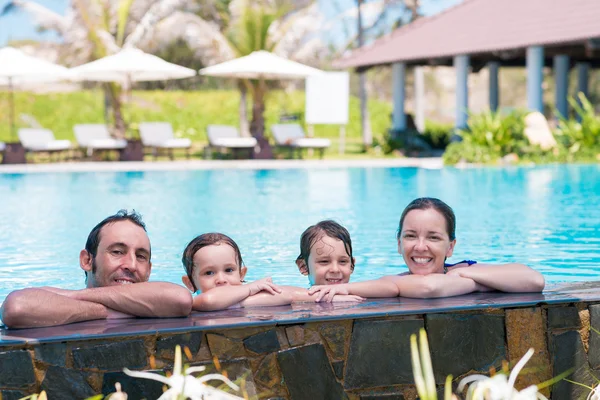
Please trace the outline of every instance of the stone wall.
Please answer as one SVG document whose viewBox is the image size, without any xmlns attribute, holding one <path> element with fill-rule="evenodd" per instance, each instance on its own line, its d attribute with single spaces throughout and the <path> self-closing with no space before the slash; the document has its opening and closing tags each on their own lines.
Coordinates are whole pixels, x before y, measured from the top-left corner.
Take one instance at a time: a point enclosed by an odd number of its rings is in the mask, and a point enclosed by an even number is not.
<svg viewBox="0 0 600 400">
<path fill-rule="evenodd" d="M 162 392 L 162 384 L 154 381 L 130 378 L 121 371 L 125 367 L 137 370 L 167 371 L 172 369 L 175 345 L 186 346 L 190 365 L 208 365 L 208 372 L 216 370 L 215 363 L 233 379 L 242 379 L 250 398 L 314 400 L 321 399 L 415 399 L 408 337 L 423 327 L 427 329 L 437 383 L 443 383 L 447 374 L 452 374 L 455 382 L 468 373 L 500 370 L 505 359 L 512 365 L 532 346 L 537 351 L 528 365 L 529 374 L 523 374 L 516 384 L 521 387 L 547 380 L 573 367 L 573 380 L 589 385 L 597 383 L 593 376 L 600 367 L 600 335 L 590 331 L 590 326 L 600 329 L 600 304 L 568 303 L 562 305 L 468 311 L 271 325 L 233 329 L 189 328 L 187 332 L 174 334 L 159 333 L 90 340 L 79 338 L 62 342 L 13 344 L 5 340 L 0 347 L 0 390 L 4 400 L 16 399 L 45 389 L 51 399 L 82 399 L 93 394 L 114 392 L 114 382 L 120 382 L 131 399 L 156 399 Z M 552 399 L 557 400 L 586 398 L 587 390 L 563 381 L 552 387 Z"/>
</svg>

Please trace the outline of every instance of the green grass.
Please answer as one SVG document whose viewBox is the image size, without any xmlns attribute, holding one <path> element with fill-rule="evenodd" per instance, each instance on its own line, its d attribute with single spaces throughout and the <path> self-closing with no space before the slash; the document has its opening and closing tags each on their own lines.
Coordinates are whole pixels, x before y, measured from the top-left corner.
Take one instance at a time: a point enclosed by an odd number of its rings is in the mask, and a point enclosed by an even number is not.
<svg viewBox="0 0 600 400">
<path fill-rule="evenodd" d="M 124 112 L 127 120 L 134 128 L 137 122 L 150 121 L 167 121 L 172 124 L 177 136 L 190 138 L 198 147 L 207 142 L 206 127 L 210 124 L 224 124 L 238 126 L 239 91 L 133 91 L 132 102 L 124 106 Z M 70 93 L 36 94 L 21 92 L 15 94 L 16 103 L 17 127 L 26 127 L 25 123 L 17 117 L 21 114 L 27 114 L 33 117 L 44 127 L 52 130 L 57 139 L 67 139 L 74 142 L 73 126 L 82 123 L 102 123 L 104 119 L 103 114 L 103 96 L 100 90 L 88 90 Z M 286 93 L 282 91 L 274 91 L 269 94 L 265 114 L 267 126 L 278 122 L 280 113 L 300 113 L 304 116 L 304 92 Z M 381 137 L 390 126 L 391 104 L 373 100 L 369 102 L 370 120 L 374 137 Z M 349 153 L 361 147 L 359 103 L 358 98 L 350 98 L 350 120 L 346 130 Z M 0 92 L 0 141 L 9 141 L 8 97 L 6 92 Z M 339 135 L 339 127 L 319 125 L 314 128 L 315 136 L 336 139 Z M 337 154 L 337 143 L 334 143 L 327 155 Z"/>
</svg>

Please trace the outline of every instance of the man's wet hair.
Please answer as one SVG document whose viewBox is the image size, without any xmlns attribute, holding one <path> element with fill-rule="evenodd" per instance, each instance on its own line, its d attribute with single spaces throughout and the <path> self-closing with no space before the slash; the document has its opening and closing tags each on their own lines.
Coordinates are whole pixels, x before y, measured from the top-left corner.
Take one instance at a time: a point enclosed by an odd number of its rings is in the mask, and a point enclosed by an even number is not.
<svg viewBox="0 0 600 400">
<path fill-rule="evenodd" d="M 142 228 L 146 232 L 147 232 L 145 223 L 142 220 L 142 216 L 134 210 L 130 212 L 125 209 L 120 209 L 117 213 L 106 218 L 96 225 L 89 234 L 86 242 L 85 249 L 92 257 L 92 273 L 96 273 L 96 267 L 95 258 L 97 254 L 98 247 L 101 240 L 101 231 L 104 226 L 122 221 L 129 221 Z M 87 270 L 85 273 L 87 282 Z"/>
</svg>

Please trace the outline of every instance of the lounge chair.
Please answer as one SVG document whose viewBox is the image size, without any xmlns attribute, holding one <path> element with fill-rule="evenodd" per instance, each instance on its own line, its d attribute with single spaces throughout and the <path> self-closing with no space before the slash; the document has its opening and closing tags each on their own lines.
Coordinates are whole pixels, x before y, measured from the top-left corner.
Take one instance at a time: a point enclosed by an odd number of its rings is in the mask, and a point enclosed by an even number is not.
<svg viewBox="0 0 600 400">
<path fill-rule="evenodd" d="M 242 153 L 247 152 L 249 158 L 251 156 L 257 144 L 257 140 L 253 137 L 241 137 L 238 129 L 234 126 L 222 125 L 209 125 L 207 128 L 207 135 L 209 144 L 205 149 L 205 157 L 208 157 L 210 150 L 214 149 L 222 151 L 225 150 L 231 150 L 235 158 Z"/>
<path fill-rule="evenodd" d="M 70 140 L 56 140 L 52 131 L 47 129 L 31 128 L 22 128 L 18 130 L 18 137 L 26 153 L 45 153 L 51 154 L 53 153 L 58 154 L 72 150 L 72 146 Z"/>
<path fill-rule="evenodd" d="M 188 159 L 190 156 L 190 151 L 192 143 L 189 138 L 175 138 L 171 124 L 167 122 L 145 122 L 139 124 L 139 130 L 141 139 L 144 146 L 152 149 L 155 159 L 158 155 L 158 153 L 161 149 L 167 151 L 171 159 L 173 159 L 173 149 L 186 149 L 186 155 Z"/>
<path fill-rule="evenodd" d="M 319 150 L 321 159 L 323 157 L 325 149 L 331 146 L 331 142 L 329 139 L 321 138 L 310 138 L 306 136 L 302 127 L 298 124 L 278 124 L 270 126 L 277 147 L 285 148 L 289 149 L 292 157 L 293 157 L 294 150 L 297 150 L 300 158 L 302 149 L 315 149 Z"/>
<path fill-rule="evenodd" d="M 5 150 L 6 146 L 4 142 L 0 142 L 0 152 L 3 152 Z"/>
<path fill-rule="evenodd" d="M 85 150 L 87 156 L 91 157 L 94 151 L 109 151 L 114 150 L 119 152 L 127 147 L 127 141 L 124 139 L 116 139 L 111 137 L 106 125 L 102 124 L 79 124 L 74 126 L 74 131 L 77 142 L 81 149 Z"/>
</svg>

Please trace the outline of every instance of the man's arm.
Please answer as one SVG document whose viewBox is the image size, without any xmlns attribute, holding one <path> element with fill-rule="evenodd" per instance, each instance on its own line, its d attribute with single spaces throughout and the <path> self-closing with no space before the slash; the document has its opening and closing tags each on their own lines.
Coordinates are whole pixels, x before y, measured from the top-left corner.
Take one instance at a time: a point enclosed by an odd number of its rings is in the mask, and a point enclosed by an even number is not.
<svg viewBox="0 0 600 400">
<path fill-rule="evenodd" d="M 77 300 L 96 303 L 117 311 L 139 317 L 181 317 L 189 315 L 192 307 L 192 297 L 189 291 L 182 286 L 166 282 L 141 282 L 132 284 L 86 289 L 72 292 L 69 296 Z"/>
<path fill-rule="evenodd" d="M 448 274 L 471 279 L 477 283 L 499 291 L 508 292 L 541 292 L 545 286 L 545 280 L 542 274 L 522 264 L 512 263 L 513 264 L 495 265 L 476 264 L 467 268 L 459 268 L 451 270 Z"/>
<path fill-rule="evenodd" d="M 109 317 L 109 310 L 104 305 L 91 302 L 73 299 L 42 288 L 29 288 L 12 292 L 6 298 L 0 310 L 2 321 L 8 328 L 23 328 L 52 326 L 97 319 L 103 319 Z"/>
</svg>

